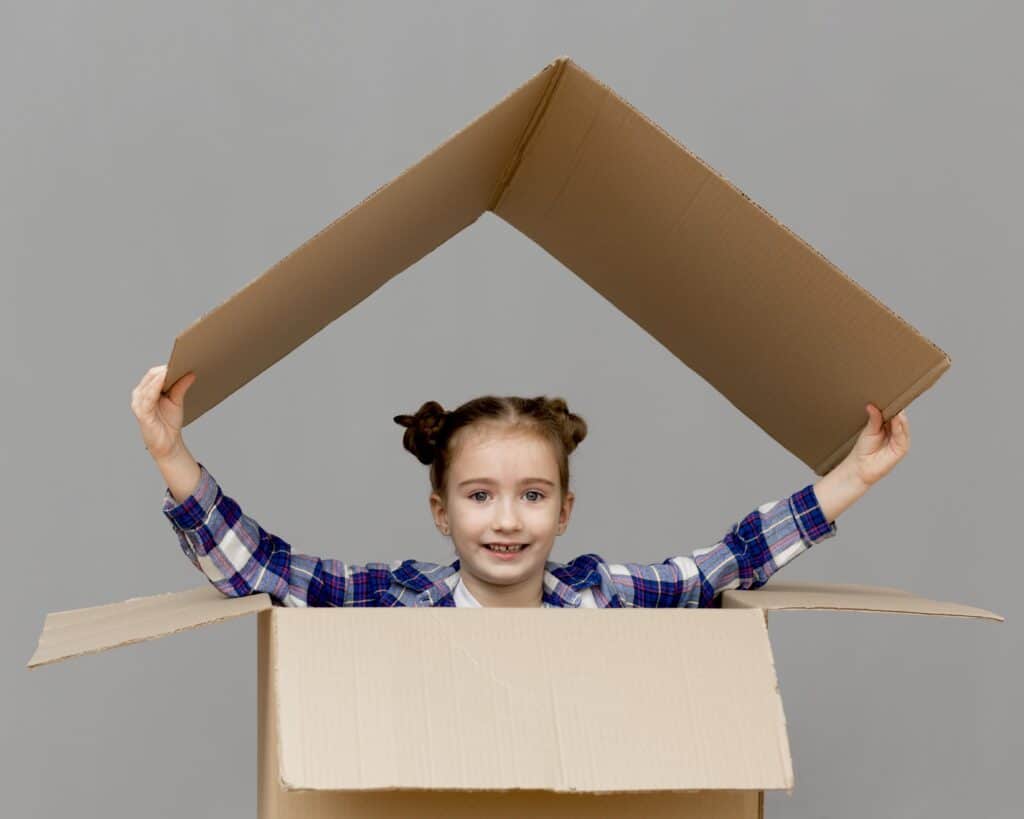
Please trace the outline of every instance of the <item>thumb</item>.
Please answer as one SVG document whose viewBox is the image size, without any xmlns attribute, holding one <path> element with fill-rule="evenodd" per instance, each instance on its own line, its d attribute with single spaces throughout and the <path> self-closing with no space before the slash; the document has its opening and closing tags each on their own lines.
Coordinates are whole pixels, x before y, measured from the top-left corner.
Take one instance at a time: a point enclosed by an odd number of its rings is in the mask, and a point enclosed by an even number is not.
<svg viewBox="0 0 1024 819">
<path fill-rule="evenodd" d="M 881 430 L 883 425 L 882 414 L 881 410 L 877 408 L 873 403 L 867 403 L 866 408 L 869 417 L 865 429 L 866 434 L 878 434 Z"/>
<path fill-rule="evenodd" d="M 186 392 L 195 381 L 197 377 L 194 372 L 190 372 L 177 380 L 168 393 L 168 398 L 174 403 L 178 405 L 182 404 Z"/>
</svg>

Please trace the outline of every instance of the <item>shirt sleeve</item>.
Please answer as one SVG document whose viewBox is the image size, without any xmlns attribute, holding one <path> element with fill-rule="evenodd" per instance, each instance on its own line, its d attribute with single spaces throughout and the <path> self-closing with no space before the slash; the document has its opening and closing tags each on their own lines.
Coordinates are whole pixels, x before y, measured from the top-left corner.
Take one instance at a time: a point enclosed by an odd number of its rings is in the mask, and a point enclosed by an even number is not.
<svg viewBox="0 0 1024 819">
<path fill-rule="evenodd" d="M 717 543 L 684 556 L 671 557 L 658 564 L 608 564 L 608 569 L 625 605 L 637 607 L 710 607 L 721 592 L 730 589 L 751 589 L 760 587 L 778 570 L 815 544 L 837 534 L 837 526 L 825 520 L 812 484 L 787 498 L 763 504 L 740 521 Z"/>
<path fill-rule="evenodd" d="M 224 595 L 234 597 L 266 592 L 279 604 L 292 607 L 374 606 L 381 591 L 390 587 L 391 567 L 385 563 L 347 564 L 338 560 L 294 553 L 288 541 L 266 531 L 253 519 L 243 513 L 237 502 L 225 494 L 208 470 L 200 463 L 200 480 L 192 494 L 179 505 L 168 488 L 165 492 L 162 510 L 177 536 L 181 549 L 196 568 Z"/>
</svg>

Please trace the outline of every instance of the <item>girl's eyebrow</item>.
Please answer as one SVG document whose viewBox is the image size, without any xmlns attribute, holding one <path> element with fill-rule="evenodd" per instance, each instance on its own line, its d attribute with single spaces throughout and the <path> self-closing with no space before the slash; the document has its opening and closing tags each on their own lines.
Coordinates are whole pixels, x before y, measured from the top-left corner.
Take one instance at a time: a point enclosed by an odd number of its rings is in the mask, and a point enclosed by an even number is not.
<svg viewBox="0 0 1024 819">
<path fill-rule="evenodd" d="M 462 481 L 458 484 L 458 488 L 471 484 L 477 483 L 481 484 L 496 485 L 498 481 L 488 478 L 474 478 Z M 538 477 L 523 478 L 519 484 L 527 484 L 536 483 L 545 484 L 551 487 L 556 486 L 553 482 L 547 479 Z"/>
</svg>

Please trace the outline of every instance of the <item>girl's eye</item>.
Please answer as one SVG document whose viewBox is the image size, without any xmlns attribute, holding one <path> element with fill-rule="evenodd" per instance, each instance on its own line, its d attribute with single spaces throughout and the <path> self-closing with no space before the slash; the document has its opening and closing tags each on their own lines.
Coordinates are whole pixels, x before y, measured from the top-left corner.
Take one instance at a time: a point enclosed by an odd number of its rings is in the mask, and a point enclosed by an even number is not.
<svg viewBox="0 0 1024 819">
<path fill-rule="evenodd" d="M 524 494 L 524 496 L 533 496 L 528 498 L 528 500 L 535 501 L 541 501 L 544 497 L 543 493 L 538 490 L 527 490 Z M 488 492 L 481 490 L 479 490 L 470 494 L 470 499 L 482 502 L 487 498 Z"/>
</svg>

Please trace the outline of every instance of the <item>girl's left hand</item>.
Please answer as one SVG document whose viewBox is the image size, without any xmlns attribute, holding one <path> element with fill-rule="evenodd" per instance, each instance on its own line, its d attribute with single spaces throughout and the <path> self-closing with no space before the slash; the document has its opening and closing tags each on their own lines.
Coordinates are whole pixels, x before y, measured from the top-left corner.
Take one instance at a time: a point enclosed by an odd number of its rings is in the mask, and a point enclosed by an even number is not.
<svg viewBox="0 0 1024 819">
<path fill-rule="evenodd" d="M 869 402 L 866 406 L 869 419 L 848 457 L 855 473 L 865 486 L 870 486 L 889 473 L 892 469 L 908 452 L 910 447 L 909 423 L 905 410 L 899 413 L 887 422 L 883 423 L 881 410 Z"/>
</svg>

